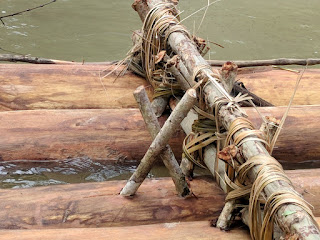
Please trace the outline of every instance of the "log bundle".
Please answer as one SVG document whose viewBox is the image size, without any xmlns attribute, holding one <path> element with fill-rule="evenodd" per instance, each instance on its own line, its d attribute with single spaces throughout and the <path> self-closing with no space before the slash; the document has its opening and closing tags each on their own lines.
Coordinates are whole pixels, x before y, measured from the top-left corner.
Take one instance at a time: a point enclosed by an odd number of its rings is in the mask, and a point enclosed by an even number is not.
<svg viewBox="0 0 320 240">
<path fill-rule="evenodd" d="M 84 109 L 123 108 L 138 107 L 131 93 L 139 86 L 142 85 L 149 86 L 146 80 L 136 75 L 129 71 L 124 75 L 115 79 L 123 68 L 121 67 L 108 76 L 104 77 L 115 68 L 107 64 L 103 65 L 54 65 L 0 64 L 0 110 L 4 111 L 9 110 L 59 109 Z M 274 70 L 264 67 L 265 68 L 242 69 L 239 71 L 238 80 L 244 83 L 247 89 L 275 105 L 282 106 L 287 105 L 291 96 L 297 77 L 296 73 L 280 70 Z M 320 70 L 316 69 L 312 69 L 305 72 L 294 101 L 294 105 L 313 105 L 320 104 L 320 82 L 319 80 Z M 149 95 L 151 96 L 151 87 L 148 87 Z"/>
<path fill-rule="evenodd" d="M 88 157 L 94 160 L 108 160 L 113 161 L 140 160 L 151 143 L 151 138 L 145 127 L 144 122 L 138 109 L 95 109 L 79 110 L 44 110 L 22 111 L 9 111 L 0 113 L 0 133 L 2 137 L 0 141 L 0 154 L 2 160 L 11 160 L 24 159 L 29 160 L 62 159 L 77 157 Z M 318 122 L 320 118 L 320 106 L 297 106 L 292 108 L 279 138 L 274 155 L 289 166 L 299 163 L 320 159 L 320 128 Z M 177 158 L 181 156 L 181 144 L 185 134 L 181 130 L 171 138 L 170 144 Z M 285 107 L 260 108 L 260 112 L 264 115 L 274 116 L 280 118 L 285 111 Z M 246 108 L 247 113 L 258 128 L 262 122 L 258 113 L 252 108 Z M 159 121 L 164 122 L 165 117 L 161 117 Z"/>
<path fill-rule="evenodd" d="M 202 177 L 194 179 L 191 183 L 191 188 L 196 197 L 185 199 L 177 196 L 173 182 L 170 178 L 152 179 L 146 180 L 139 190 L 134 198 L 124 198 L 118 194 L 126 181 L 113 181 L 101 183 L 90 183 L 40 187 L 27 189 L 20 189 L 0 190 L 0 229 L 41 229 L 64 228 L 88 228 L 126 226 L 175 222 L 216 220 L 224 203 L 224 194 L 211 178 Z M 320 196 L 320 181 L 318 177 L 320 173 L 319 168 L 309 170 L 291 170 L 286 172 L 295 185 L 298 192 L 302 194 L 307 201 L 314 206 L 314 216 L 320 216 L 320 204 L 318 200 Z"/>
</svg>

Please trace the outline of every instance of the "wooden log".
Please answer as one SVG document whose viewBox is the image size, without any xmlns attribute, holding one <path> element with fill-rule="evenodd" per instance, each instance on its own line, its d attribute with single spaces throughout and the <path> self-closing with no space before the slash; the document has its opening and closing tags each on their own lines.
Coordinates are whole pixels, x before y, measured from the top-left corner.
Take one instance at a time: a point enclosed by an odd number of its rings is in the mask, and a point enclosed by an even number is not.
<svg viewBox="0 0 320 240">
<path fill-rule="evenodd" d="M 93 240 L 102 240 L 107 238 L 114 240 L 127 240 L 129 235 L 131 240 L 139 240 L 143 239 L 154 240 L 173 240 L 171 239 L 180 240 L 212 240 L 214 235 L 214 239 L 233 240 L 235 239 L 240 240 L 250 240 L 250 236 L 246 228 L 242 228 L 226 232 L 221 231 L 217 228 L 211 227 L 208 221 L 197 221 L 195 222 L 181 222 L 157 224 L 136 226 L 124 227 L 98 228 L 83 228 L 61 229 L 22 230 L 0 230 L 0 234 L 3 239 L 10 240 L 33 240 L 37 239 L 46 240 L 55 240 L 59 239 L 78 240 L 83 238 Z"/>
<path fill-rule="evenodd" d="M 192 190 L 197 197 L 184 199 L 176 195 L 175 186 L 170 178 L 152 179 L 147 179 L 134 198 L 124 198 L 118 194 L 126 181 L 112 181 L 100 183 L 92 183 L 60 185 L 22 189 L 0 189 L 0 229 L 78 228 L 88 227 L 92 228 L 103 227 L 127 226 L 171 222 L 216 220 L 224 204 L 224 195 L 211 178 L 200 177 L 190 182 Z M 314 206 L 314 214 L 320 217 L 320 182 L 319 177 L 320 169 L 311 169 L 309 170 L 292 170 L 286 172 L 295 185 L 298 192 L 304 195 L 305 199 Z"/>
<path fill-rule="evenodd" d="M 127 240 L 129 235 L 131 240 L 141 240 L 143 236 L 147 236 L 148 240 L 156 240 L 160 239 L 165 240 L 186 240 L 184 239 L 193 240 L 212 240 L 214 235 L 214 239 L 233 240 L 235 239 L 240 240 L 251 240 L 250 236 L 246 228 L 239 228 L 226 232 L 210 226 L 208 221 L 197 221 L 193 222 L 181 222 L 157 224 L 123 227 L 99 228 L 83 228 L 61 229 L 10 230 L 0 230 L 0 235 L 7 240 L 16 240 L 18 235 L 20 240 L 32 240 L 36 239 L 47 240 L 55 240 L 59 239 L 78 240 L 82 238 L 93 240 L 104 240 L 108 235 L 108 239 L 117 240 Z M 316 219 L 319 225 L 320 223 L 320 217 L 316 218 Z"/>
<path fill-rule="evenodd" d="M 0 153 L 2 161 L 20 159 L 33 160 L 56 159 L 64 159 L 78 157 L 88 157 L 94 160 L 106 160 L 122 162 L 141 159 L 151 141 L 150 135 L 147 131 L 139 109 L 108 109 L 104 110 L 96 109 L 90 110 L 48 110 L 16 111 L 4 112 L 0 113 L 0 131 L 2 135 L 0 146 Z M 169 142 L 178 156 L 182 153 L 181 148 L 181 142 L 184 135 L 180 130 Z M 159 118 L 163 124 L 166 118 Z"/>
<path fill-rule="evenodd" d="M 128 108 L 137 106 L 132 93 L 138 86 L 143 85 L 148 86 L 147 82 L 142 78 L 137 76 L 128 70 L 125 75 L 115 80 L 117 75 L 124 68 L 121 67 L 108 77 L 103 78 L 103 76 L 114 70 L 114 66 L 105 65 L 31 65 L 1 64 L 0 67 L 0 110 L 21 110 L 44 109 L 69 109 L 114 108 Z M 146 88 L 151 96 L 152 89 Z"/>
<path fill-rule="evenodd" d="M 295 87 L 297 77 L 297 73 L 294 73 L 282 70 L 272 70 L 260 71 L 254 72 L 254 68 L 253 71 L 246 72 L 244 71 L 240 74 L 238 76 L 237 80 L 244 83 L 247 89 L 251 92 L 265 100 L 276 106 L 284 106 L 288 105 L 290 98 Z M 320 98 L 318 93 L 320 92 L 320 82 L 318 79 L 320 76 L 320 69 L 308 69 L 303 75 L 301 82 L 299 86 L 293 102 L 294 105 L 315 105 L 320 104 Z"/>
<path fill-rule="evenodd" d="M 2 210 L 0 213 L 0 229 L 64 228 L 126 226 L 167 222 L 209 220 L 218 216 L 219 212 L 223 205 L 224 199 L 224 195 L 210 178 L 202 178 L 196 179 L 190 184 L 196 197 L 185 199 L 178 196 L 171 178 L 164 178 L 162 179 L 147 179 L 143 185 L 139 188 L 138 193 L 134 198 L 125 198 L 118 193 L 127 181 L 113 181 L 101 183 L 91 183 L 49 186 L 26 189 L 20 189 L 0 190 L 0 206 Z"/>
<path fill-rule="evenodd" d="M 0 154 L 2 160 L 11 160 L 24 159 L 28 160 L 61 159 L 86 156 L 94 160 L 124 161 L 129 160 L 140 160 L 151 143 L 151 138 L 145 127 L 144 122 L 138 109 L 94 109 L 89 110 L 41 110 L 0 112 L 0 124 Z M 274 151 L 274 156 L 281 160 L 287 168 L 301 167 L 306 167 L 307 160 L 310 168 L 319 166 L 320 154 L 319 126 L 318 121 L 320 114 L 320 106 L 296 106 L 291 109 L 283 130 L 280 135 Z M 182 151 L 181 144 L 185 135 L 181 129 L 169 142 L 177 159 L 180 159 Z M 262 114 L 271 115 L 280 118 L 285 111 L 285 107 L 271 107 L 269 108 L 259 108 Z M 258 128 L 261 124 L 259 116 L 253 108 L 245 108 L 247 113 Z M 294 139 L 289 145 L 288 139 Z M 164 123 L 164 117 L 159 120 Z"/>
<path fill-rule="evenodd" d="M 139 86 L 142 85 L 148 86 L 147 81 L 128 70 L 124 76 L 120 77 L 113 83 L 117 74 L 121 69 L 117 70 L 113 75 L 100 79 L 102 77 L 114 68 L 109 65 L 64 65 L 42 64 L 38 65 L 18 64 L 0 64 L 0 111 L 9 110 L 57 109 L 114 108 L 119 108 L 138 107 L 131 93 Z M 273 70 L 269 68 L 240 69 L 237 79 L 245 84 L 246 88 L 260 97 L 275 105 L 287 105 L 291 96 L 296 80 L 296 74 L 287 71 L 279 70 Z M 294 105 L 305 105 L 320 104 L 320 69 L 310 69 L 305 72 L 294 101 Z M 152 91 L 151 88 L 147 88 L 150 95 Z"/>
</svg>

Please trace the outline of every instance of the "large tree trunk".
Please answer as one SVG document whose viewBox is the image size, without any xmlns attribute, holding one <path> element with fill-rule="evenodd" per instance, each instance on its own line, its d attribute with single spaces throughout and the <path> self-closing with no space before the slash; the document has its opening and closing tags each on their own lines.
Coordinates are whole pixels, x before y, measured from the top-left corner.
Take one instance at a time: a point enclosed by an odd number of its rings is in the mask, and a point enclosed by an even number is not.
<svg viewBox="0 0 320 240">
<path fill-rule="evenodd" d="M 1 160 L 9 160 L 24 159 L 28 160 L 61 159 L 86 156 L 94 160 L 108 160 L 113 161 L 140 160 L 151 143 L 151 138 L 145 127 L 144 122 L 138 109 L 98 109 L 94 110 L 45 110 L 23 111 L 12 111 L 0 113 L 0 133 L 2 137 L 0 141 Z M 297 106 L 292 108 L 280 136 L 273 155 L 280 159 L 289 168 L 299 167 L 299 163 L 305 168 L 305 161 L 313 161 L 314 166 L 318 166 L 316 160 L 320 160 L 320 128 L 318 123 L 320 116 L 320 106 Z M 181 144 L 185 134 L 181 130 L 169 141 L 176 158 L 180 159 L 182 151 Z M 259 108 L 263 115 L 270 115 L 280 118 L 285 111 L 284 107 Z M 245 108 L 250 118 L 259 129 L 262 120 L 253 108 Z M 165 117 L 161 117 L 160 122 L 164 123 Z M 288 139 L 295 139 L 289 143 Z"/>
<path fill-rule="evenodd" d="M 149 85 L 145 80 L 129 71 L 123 76 L 118 78 L 115 82 L 116 75 L 121 71 L 122 67 L 113 74 L 105 78 L 101 78 L 115 68 L 114 66 L 106 65 L 40 65 L 18 64 L 0 64 L 0 110 L 21 110 L 44 109 L 73 109 L 96 108 L 119 108 L 138 107 L 131 93 L 140 85 Z M 275 105 L 287 105 L 292 92 L 287 90 L 293 89 L 296 79 L 296 74 L 290 72 L 278 70 L 272 70 L 270 68 L 239 69 L 238 79 L 243 82 L 248 89 L 257 95 Z M 316 69 L 310 69 L 305 72 L 302 82 L 295 97 L 294 104 L 307 105 L 320 104 L 320 70 Z M 152 89 L 147 88 L 151 97 Z"/>
<path fill-rule="evenodd" d="M 149 179 L 139 188 L 138 193 L 134 198 L 124 198 L 118 194 L 126 181 L 113 181 L 101 183 L 90 183 L 40 187 L 25 189 L 0 190 L 0 229 L 14 229 L 65 228 L 100 227 L 138 225 L 168 222 L 206 220 L 216 220 L 224 203 L 224 194 L 210 178 L 197 178 L 191 181 L 191 188 L 196 197 L 185 199 L 177 196 L 174 184 L 170 178 Z M 303 194 L 306 200 L 314 206 L 314 214 L 320 217 L 320 182 L 318 177 L 320 173 L 319 168 L 309 170 L 292 170 L 286 172 L 293 181 L 299 193 Z"/>
</svg>

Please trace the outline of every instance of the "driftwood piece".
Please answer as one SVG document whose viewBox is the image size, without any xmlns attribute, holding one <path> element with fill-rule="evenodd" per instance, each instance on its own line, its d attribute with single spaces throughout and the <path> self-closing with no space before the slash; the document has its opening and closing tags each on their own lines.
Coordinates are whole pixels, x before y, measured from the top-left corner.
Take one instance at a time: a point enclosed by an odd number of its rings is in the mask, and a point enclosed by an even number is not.
<svg viewBox="0 0 320 240">
<path fill-rule="evenodd" d="M 299 59 L 283 58 L 279 58 L 280 59 L 255 60 L 244 60 L 246 61 L 241 60 L 237 60 L 233 61 L 238 67 L 252 67 L 261 66 L 280 65 L 300 65 L 304 66 L 308 64 L 309 66 L 314 65 L 320 64 L 320 60 L 319 58 Z M 208 63 L 212 66 L 221 66 L 227 61 L 221 60 L 208 60 Z"/>
<path fill-rule="evenodd" d="M 311 217 L 301 207 L 290 204 L 282 205 L 275 213 L 279 227 L 289 234 L 297 234 L 302 239 L 320 239 L 320 234 L 319 227 L 313 222 Z M 189 73 L 193 75 L 193 71 L 199 66 L 206 65 L 206 61 L 202 57 L 194 44 L 187 36 L 180 32 L 172 32 L 168 38 L 168 45 L 171 47 L 175 54 L 179 55 L 187 68 Z M 213 109 L 216 99 L 224 97 L 231 99 L 222 87 L 213 79 L 204 89 L 209 107 Z M 269 157 L 269 154 L 261 143 L 252 140 L 244 142 L 241 149 L 244 157 L 247 160 L 255 156 L 264 156 Z M 240 110 L 231 111 L 228 107 L 222 106 L 219 110 L 219 116 L 225 128 L 229 129 L 231 122 L 239 117 L 244 117 Z M 282 181 L 272 182 L 264 186 L 263 193 L 268 199 L 272 194 L 284 189 L 291 192 L 295 192 L 292 186 L 286 182 Z M 141 19 L 143 20 L 149 11 L 158 4 L 164 2 L 157 0 L 142 1 L 136 0 L 133 5 L 134 9 L 139 13 Z M 247 173 L 251 182 L 255 181 L 258 175 L 259 167 L 254 167 Z M 213 72 L 209 69 L 207 69 L 202 72 L 210 78 Z M 287 211 L 293 212 L 293 214 L 289 216 L 283 214 Z M 236 138 L 243 130 L 239 130 L 234 135 Z M 177 2 L 165 1 L 170 3 L 177 4 Z"/>
<path fill-rule="evenodd" d="M 168 143 L 169 140 L 177 130 L 181 122 L 185 117 L 189 111 L 194 105 L 197 98 L 195 89 L 189 89 L 185 94 L 175 109 L 171 114 L 163 126 L 160 131 L 154 139 L 148 150 L 142 159 L 138 167 L 120 193 L 121 195 L 126 196 L 130 196 L 134 195 L 137 190 L 144 180 L 151 169 L 157 157 Z"/>
<path fill-rule="evenodd" d="M 124 198 L 118 194 L 126 181 L 109 181 L 101 183 L 90 183 L 46 186 L 26 189 L 0 189 L 0 229 L 24 229 L 75 228 L 93 227 L 95 228 L 138 225 L 171 222 L 197 221 L 216 220 L 224 204 L 224 195 L 211 178 L 200 177 L 190 182 L 192 191 L 198 197 L 185 199 L 178 196 L 171 178 L 147 179 L 138 191 L 137 197 L 131 198 Z M 319 177 L 320 169 L 311 169 L 309 170 L 296 170 L 286 171 L 287 175 L 291 178 L 298 192 L 303 195 L 308 202 L 314 206 L 314 216 L 320 216 L 320 182 Z"/>
<path fill-rule="evenodd" d="M 175 157 L 169 145 L 167 145 L 162 152 L 160 156 L 168 170 L 171 176 L 176 187 L 177 192 L 180 196 L 184 197 L 190 194 L 190 191 L 188 186 L 184 175 L 181 170 Z M 147 128 L 153 140 L 157 135 L 161 128 L 156 116 L 153 111 L 149 100 L 146 92 L 143 86 L 137 88 L 134 92 L 135 98 L 139 105 L 139 107 Z"/>
</svg>

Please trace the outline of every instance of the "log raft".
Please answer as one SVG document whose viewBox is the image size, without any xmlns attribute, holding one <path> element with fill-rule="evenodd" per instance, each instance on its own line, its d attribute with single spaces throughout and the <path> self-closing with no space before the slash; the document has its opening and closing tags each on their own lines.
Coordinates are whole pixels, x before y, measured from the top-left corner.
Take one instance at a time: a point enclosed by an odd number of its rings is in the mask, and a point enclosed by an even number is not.
<svg viewBox="0 0 320 240">
<path fill-rule="evenodd" d="M 22 159 L 29 160 L 62 159 L 77 157 L 88 157 L 94 160 L 106 160 L 122 162 L 129 160 L 140 160 L 151 143 L 151 138 L 145 127 L 143 119 L 138 109 L 95 109 L 79 110 L 49 110 L 15 111 L 0 112 L 0 133 L 2 137 L 0 141 L 0 154 L 2 160 L 17 160 Z M 320 133 L 318 121 L 320 117 L 320 106 L 296 106 L 291 109 L 285 125 L 280 135 L 274 154 L 278 158 L 290 168 L 296 167 L 299 163 L 305 165 L 305 161 L 314 161 L 314 166 L 320 158 L 320 141 L 318 137 Z M 182 150 L 181 143 L 186 135 L 180 129 L 169 142 L 176 157 L 180 159 Z M 286 107 L 266 107 L 260 109 L 261 114 L 269 116 L 282 117 Z M 244 108 L 258 129 L 261 123 L 261 118 L 253 108 Z M 163 124 L 166 116 L 159 118 Z M 294 139 L 289 144 L 288 139 Z"/>
</svg>

